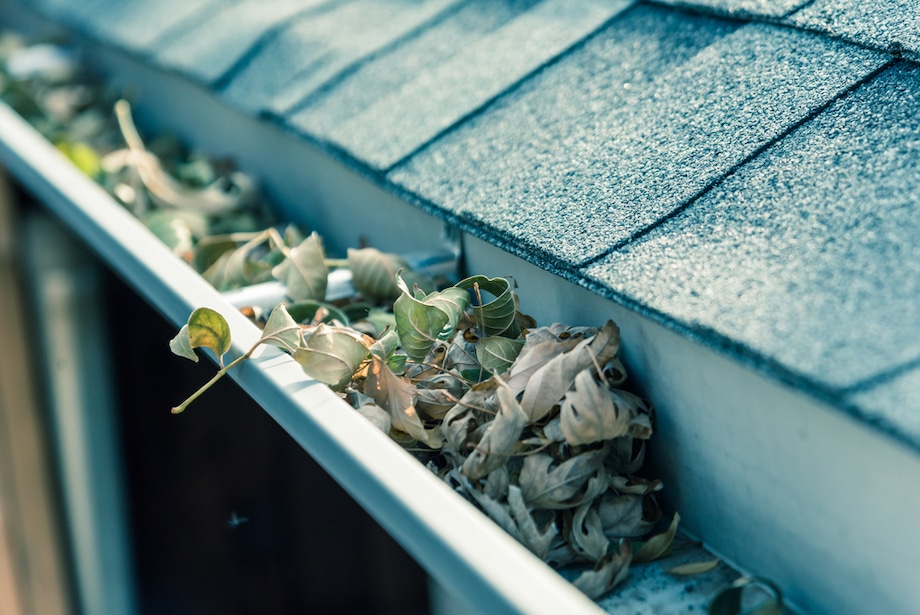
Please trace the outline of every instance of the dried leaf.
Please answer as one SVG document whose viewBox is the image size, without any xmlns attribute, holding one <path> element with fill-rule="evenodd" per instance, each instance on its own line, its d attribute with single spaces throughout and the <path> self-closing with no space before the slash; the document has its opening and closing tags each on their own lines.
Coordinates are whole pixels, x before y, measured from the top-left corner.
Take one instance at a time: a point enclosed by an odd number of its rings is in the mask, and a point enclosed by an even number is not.
<svg viewBox="0 0 920 615">
<path fill-rule="evenodd" d="M 472 480 L 478 480 L 506 463 L 513 452 L 527 421 L 511 391 L 504 383 L 496 378 L 499 385 L 497 392 L 500 410 L 494 419 L 488 425 L 482 438 L 476 448 L 463 463 L 461 470 L 462 474 Z"/>
<path fill-rule="evenodd" d="M 628 540 L 620 543 L 618 552 L 610 552 L 597 562 L 593 570 L 586 571 L 573 581 L 574 585 L 589 597 L 596 600 L 612 589 L 626 578 L 631 558 L 631 548 Z"/>
<path fill-rule="evenodd" d="M 550 455 L 543 453 L 533 454 L 525 457 L 519 479 L 519 481 L 525 499 L 530 506 L 553 509 L 563 509 L 571 506 L 571 502 L 587 484 L 589 480 L 602 463 L 609 449 L 605 445 L 602 449 L 586 452 L 566 460 L 557 466 L 552 467 L 553 459 Z"/>
<path fill-rule="evenodd" d="M 169 342 L 169 346 L 172 352 L 177 355 L 191 360 L 197 363 L 200 360 L 192 347 L 190 342 L 188 325 L 184 324 L 180 329 L 176 336 Z"/>
<path fill-rule="evenodd" d="M 627 434 L 631 414 L 629 409 L 614 404 L 614 399 L 622 399 L 611 395 L 611 391 L 596 381 L 589 368 L 579 373 L 575 378 L 575 389 L 566 393 L 565 398 L 561 406 L 561 428 L 568 443 L 572 445 L 588 444 L 602 440 L 612 439 Z"/>
<path fill-rule="evenodd" d="M 476 286 L 482 291 L 488 292 L 496 298 L 474 308 L 474 313 L 479 321 L 478 324 L 484 336 L 499 336 L 509 332 L 509 337 L 517 337 L 518 331 L 508 332 L 514 323 L 517 310 L 515 295 L 508 279 L 502 278 L 489 278 L 479 275 L 467 278 L 458 283 L 455 287 L 466 289 L 472 292 Z"/>
<path fill-rule="evenodd" d="M 518 540 L 539 557 L 545 560 L 548 555 L 553 542 L 558 533 L 558 529 L 550 516 L 550 521 L 543 529 L 539 528 L 530 511 L 525 504 L 520 488 L 512 484 L 508 489 L 508 502 L 510 511 L 514 518 L 518 529 Z"/>
<path fill-rule="evenodd" d="M 401 276 L 397 275 L 397 283 L 402 293 L 395 303 L 394 308 L 397 329 L 403 349 L 410 358 L 417 361 L 422 360 L 439 339 L 449 339 L 453 334 L 454 330 L 469 302 L 469 297 L 465 290 L 454 288 L 449 288 L 441 292 L 434 292 L 419 298 L 412 295 Z"/>
<path fill-rule="evenodd" d="M 533 374 L 551 360 L 577 346 L 582 340 L 577 339 L 559 340 L 550 328 L 543 327 L 530 332 L 525 339 L 525 343 L 507 376 L 507 381 L 512 390 L 519 393 L 524 390 Z"/>
<path fill-rule="evenodd" d="M 657 523 L 661 515 L 656 503 L 649 497 L 631 494 L 619 494 L 608 492 L 600 500 L 598 510 L 605 534 L 609 539 L 630 538 L 641 536 L 645 534 Z"/>
<path fill-rule="evenodd" d="M 319 235 L 314 232 L 297 246 L 291 249 L 288 258 L 272 270 L 272 275 L 286 285 L 288 297 L 295 301 L 314 300 L 322 301 L 325 297 L 328 274 L 328 270 L 325 263 L 325 256 Z"/>
<path fill-rule="evenodd" d="M 721 559 L 718 558 L 708 561 L 686 563 L 667 569 L 666 572 L 673 575 L 682 576 L 688 576 L 707 573 L 717 568 L 721 564 Z"/>
<path fill-rule="evenodd" d="M 365 384 L 365 393 L 374 398 L 375 402 L 390 414 L 393 429 L 404 433 L 434 449 L 440 448 L 445 443 L 439 426 L 431 430 L 426 430 L 415 408 L 415 387 L 408 379 L 397 376 L 378 358 L 372 357 Z"/>
<path fill-rule="evenodd" d="M 555 357 L 536 370 L 528 381 L 521 402 L 521 406 L 531 423 L 538 421 L 546 415 L 563 397 L 572 385 L 578 373 L 591 366 L 596 362 L 601 365 L 617 354 L 619 346 L 619 330 L 612 321 L 608 321 L 595 337 L 583 341 L 570 351 Z"/>
<path fill-rule="evenodd" d="M 600 560 L 607 552 L 610 543 L 604 534 L 602 525 L 597 510 L 592 500 L 584 501 L 577 509 L 573 518 L 570 536 L 570 543 L 578 553 L 594 561 Z"/>
<path fill-rule="evenodd" d="M 340 389 L 351 381 L 353 375 L 367 355 L 369 345 L 362 336 L 348 329 L 321 324 L 305 337 L 303 345 L 294 352 L 292 356 L 301 366 L 307 374 L 335 389 Z"/>
<path fill-rule="evenodd" d="M 679 514 L 675 513 L 672 522 L 664 533 L 653 536 L 640 547 L 633 555 L 633 561 L 639 563 L 652 561 L 670 553 L 674 537 L 676 533 L 680 520 Z"/>
<path fill-rule="evenodd" d="M 437 419 L 443 418 L 454 405 L 456 400 L 464 395 L 468 387 L 460 380 L 451 374 L 443 373 L 416 382 L 417 391 L 416 408 L 430 418 Z"/>
</svg>

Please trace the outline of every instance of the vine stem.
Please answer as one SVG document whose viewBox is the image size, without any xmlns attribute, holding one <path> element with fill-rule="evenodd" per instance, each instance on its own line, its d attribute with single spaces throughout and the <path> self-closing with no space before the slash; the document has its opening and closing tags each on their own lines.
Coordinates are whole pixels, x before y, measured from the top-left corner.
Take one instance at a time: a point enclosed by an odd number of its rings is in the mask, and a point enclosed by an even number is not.
<svg viewBox="0 0 920 615">
<path fill-rule="evenodd" d="M 227 365 L 221 368 L 208 382 L 203 385 L 194 393 L 178 406 L 172 407 L 171 414 L 180 414 L 193 402 L 219 380 L 232 368 L 250 357 L 258 344 L 257 345 Z"/>
</svg>

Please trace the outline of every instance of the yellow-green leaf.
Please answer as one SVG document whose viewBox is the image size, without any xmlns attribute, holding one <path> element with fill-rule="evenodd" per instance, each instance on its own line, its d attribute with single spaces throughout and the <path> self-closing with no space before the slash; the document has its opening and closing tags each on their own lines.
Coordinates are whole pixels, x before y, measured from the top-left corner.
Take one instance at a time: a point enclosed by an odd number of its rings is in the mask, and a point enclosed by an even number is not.
<svg viewBox="0 0 920 615">
<path fill-rule="evenodd" d="M 189 347 L 194 348 L 202 347 L 211 349 L 222 365 L 222 358 L 231 347 L 231 336 L 229 326 L 223 316 L 210 308 L 202 307 L 193 311 L 188 320 L 187 327 L 188 327 Z"/>
<path fill-rule="evenodd" d="M 667 569 L 666 572 L 673 575 L 682 576 L 687 576 L 707 573 L 717 568 L 721 564 L 721 559 L 717 558 L 716 559 L 707 561 L 686 563 Z"/>
<path fill-rule="evenodd" d="M 653 536 L 640 547 L 633 555 L 632 561 L 636 563 L 649 562 L 669 554 L 680 520 L 679 514 L 675 512 L 672 522 L 668 528 L 664 533 Z"/>
</svg>

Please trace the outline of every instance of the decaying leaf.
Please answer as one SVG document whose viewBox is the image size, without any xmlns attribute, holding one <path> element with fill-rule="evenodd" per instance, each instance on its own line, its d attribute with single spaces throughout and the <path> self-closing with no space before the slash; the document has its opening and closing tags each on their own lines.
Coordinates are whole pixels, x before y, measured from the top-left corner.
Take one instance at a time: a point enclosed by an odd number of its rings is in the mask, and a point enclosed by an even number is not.
<svg viewBox="0 0 920 615">
<path fill-rule="evenodd" d="M 633 538 L 641 536 L 649 532 L 662 516 L 655 502 L 650 497 L 631 494 L 617 494 L 613 492 L 608 492 L 600 499 L 598 511 L 604 528 L 605 535 L 611 540 L 621 538 Z"/>
<path fill-rule="evenodd" d="M 593 570 L 586 571 L 573 581 L 574 585 L 591 598 L 598 599 L 625 579 L 627 574 L 631 558 L 631 547 L 629 541 L 622 541 L 618 551 L 612 551 L 599 560 L 597 562 Z"/>
<path fill-rule="evenodd" d="M 553 542 L 558 533 L 558 529 L 552 519 L 541 529 L 534 518 L 533 513 L 526 505 L 519 487 L 512 485 L 508 487 L 508 500 L 509 508 L 517 527 L 518 540 L 541 559 L 546 559 L 548 555 Z"/>
<path fill-rule="evenodd" d="M 499 412 L 486 428 L 484 434 L 475 449 L 462 464 L 461 472 L 471 480 L 479 479 L 505 464 L 514 451 L 527 420 L 520 407 L 507 385 L 496 378 L 499 385 L 497 392 L 499 403 Z"/>
<path fill-rule="evenodd" d="M 401 291 L 396 282 L 396 275 L 400 274 L 405 283 L 410 287 L 416 284 L 422 287 L 427 288 L 431 286 L 430 280 L 412 271 L 407 262 L 399 255 L 381 252 L 374 248 L 369 247 L 360 249 L 348 248 L 347 253 L 348 268 L 352 271 L 354 287 L 362 296 L 372 300 L 396 299 Z"/>
<path fill-rule="evenodd" d="M 603 448 L 582 453 L 553 466 L 554 460 L 550 455 L 543 453 L 533 454 L 525 457 L 519 480 L 525 500 L 529 505 L 552 509 L 560 509 L 572 507 L 571 503 L 587 485 L 589 480 L 603 463 L 609 449 L 605 445 Z"/>
<path fill-rule="evenodd" d="M 567 392 L 561 407 L 561 428 L 567 442 L 572 445 L 588 444 L 599 441 L 612 439 L 625 435 L 628 431 L 631 414 L 630 409 L 615 405 L 611 391 L 605 386 L 597 382 L 592 375 L 591 367 L 578 373 L 575 378 L 575 389 Z"/>
<path fill-rule="evenodd" d="M 570 535 L 570 543 L 580 555 L 586 556 L 593 561 L 600 560 L 607 552 L 610 543 L 606 537 L 596 508 L 591 500 L 583 502 L 576 510 L 572 523 Z"/>
<path fill-rule="evenodd" d="M 441 448 L 444 440 L 439 426 L 430 430 L 426 430 L 415 407 L 415 388 L 407 378 L 396 376 L 385 364 L 376 357 L 372 357 L 365 384 L 365 393 L 373 398 L 375 402 L 390 414 L 393 429 L 403 432 L 433 449 Z"/>
<path fill-rule="evenodd" d="M 640 547 L 633 555 L 633 561 L 637 563 L 652 561 L 670 553 L 672 545 L 680 520 L 679 514 L 675 513 L 672 522 L 664 533 L 653 536 Z"/>
<path fill-rule="evenodd" d="M 689 576 L 707 573 L 717 568 L 721 564 L 721 559 L 717 558 L 712 560 L 697 562 L 691 562 L 675 566 L 666 570 L 667 573 L 678 576 Z"/>
<path fill-rule="evenodd" d="M 260 341 L 265 344 L 276 346 L 292 353 L 296 351 L 303 343 L 302 329 L 288 312 L 284 304 L 279 304 L 272 311 L 263 329 Z"/>
<path fill-rule="evenodd" d="M 520 404 L 531 422 L 539 421 L 560 401 L 572 385 L 578 373 L 595 364 L 603 365 L 618 352 L 619 344 L 619 330 L 612 321 L 608 321 L 593 338 L 584 340 L 572 349 L 551 359 L 535 371 L 528 381 Z"/>
</svg>

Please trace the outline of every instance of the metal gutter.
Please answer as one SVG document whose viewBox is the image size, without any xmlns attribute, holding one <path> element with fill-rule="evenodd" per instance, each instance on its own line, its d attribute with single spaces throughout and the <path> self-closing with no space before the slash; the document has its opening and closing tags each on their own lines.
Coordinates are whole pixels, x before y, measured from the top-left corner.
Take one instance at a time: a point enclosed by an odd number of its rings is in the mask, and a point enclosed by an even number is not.
<svg viewBox="0 0 920 615">
<path fill-rule="evenodd" d="M 290 357 L 271 347 L 258 351 L 252 360 L 231 372 L 231 376 L 312 456 L 450 593 L 460 597 L 478 611 L 486 613 L 601 613 L 599 607 L 525 549 L 348 406 L 327 387 L 307 377 Z M 195 307 L 208 306 L 226 315 L 235 339 L 229 359 L 244 353 L 259 336 L 258 329 L 239 313 L 220 294 L 163 245 L 97 185 L 84 176 L 29 125 L 5 105 L 0 105 L 0 160 L 19 181 L 60 218 L 109 265 L 173 323 L 181 324 Z"/>
</svg>

